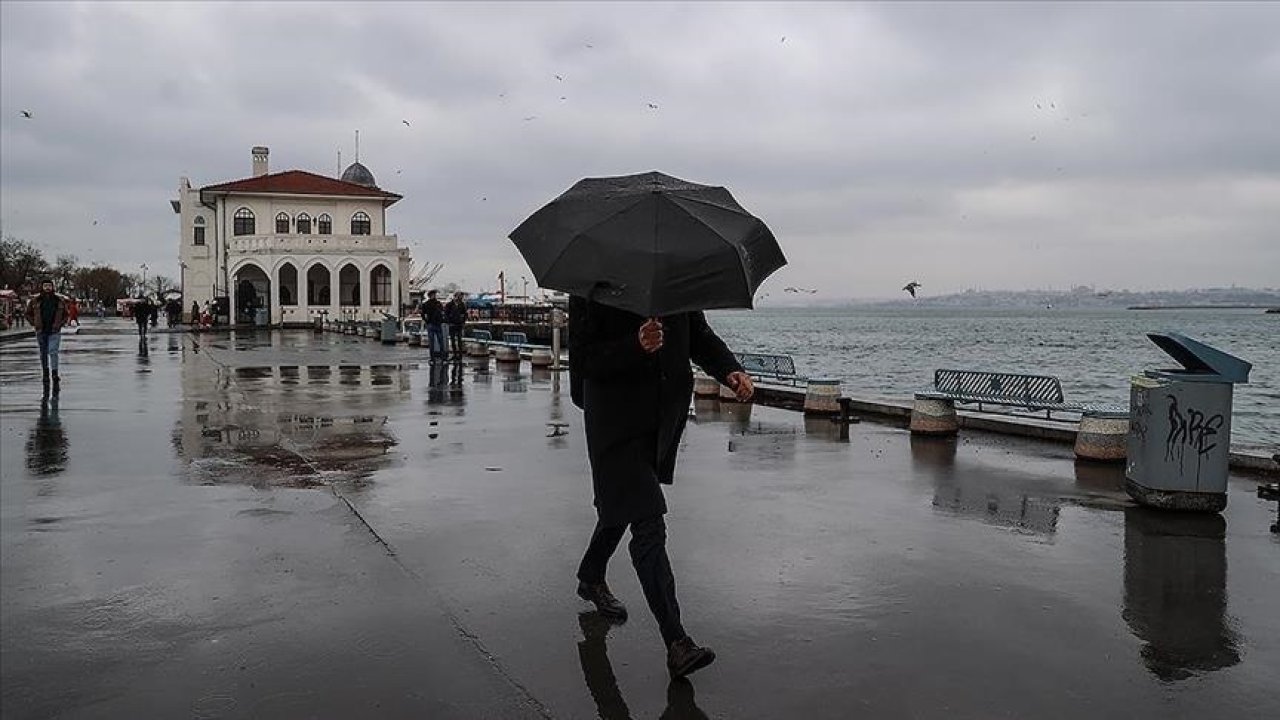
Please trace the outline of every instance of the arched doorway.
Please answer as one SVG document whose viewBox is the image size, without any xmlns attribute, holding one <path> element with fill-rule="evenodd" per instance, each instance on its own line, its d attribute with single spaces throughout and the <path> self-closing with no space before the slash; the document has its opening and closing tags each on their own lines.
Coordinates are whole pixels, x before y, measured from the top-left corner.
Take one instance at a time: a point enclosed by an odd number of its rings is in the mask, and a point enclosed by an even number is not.
<svg viewBox="0 0 1280 720">
<path fill-rule="evenodd" d="M 391 271 L 384 265 L 378 264 L 372 270 L 370 276 L 370 305 L 377 307 L 386 307 L 392 305 L 392 292 Z"/>
<path fill-rule="evenodd" d="M 258 310 L 265 309 L 269 313 L 271 285 L 270 278 L 262 268 L 250 262 L 237 270 L 234 276 L 234 299 L 235 323 L 254 324 Z M 268 314 L 267 322 L 271 322 Z"/>
<path fill-rule="evenodd" d="M 329 306 L 331 302 L 331 272 L 326 266 L 317 262 L 308 269 L 306 274 L 307 288 L 307 304 L 313 306 Z"/>
<path fill-rule="evenodd" d="M 354 264 L 348 263 L 339 270 L 339 304 L 344 307 L 359 307 L 361 303 L 360 272 Z"/>
</svg>

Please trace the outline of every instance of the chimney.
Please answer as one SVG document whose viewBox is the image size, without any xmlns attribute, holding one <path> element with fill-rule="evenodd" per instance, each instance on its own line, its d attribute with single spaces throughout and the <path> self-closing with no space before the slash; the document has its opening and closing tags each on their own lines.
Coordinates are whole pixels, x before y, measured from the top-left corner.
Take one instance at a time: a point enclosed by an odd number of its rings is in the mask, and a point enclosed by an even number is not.
<svg viewBox="0 0 1280 720">
<path fill-rule="evenodd" d="M 256 146 L 252 148 L 252 163 L 253 177 L 261 177 L 269 173 L 268 164 L 269 148 L 262 146 Z"/>
</svg>

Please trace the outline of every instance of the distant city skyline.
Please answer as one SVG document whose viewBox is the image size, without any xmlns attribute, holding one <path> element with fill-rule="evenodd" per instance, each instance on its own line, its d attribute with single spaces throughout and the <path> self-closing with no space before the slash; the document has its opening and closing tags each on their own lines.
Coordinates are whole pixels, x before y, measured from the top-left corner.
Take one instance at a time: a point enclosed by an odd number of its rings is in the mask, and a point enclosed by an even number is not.
<svg viewBox="0 0 1280 720">
<path fill-rule="evenodd" d="M 167 205 L 181 175 L 198 187 L 248 177 L 247 149 L 269 145 L 273 170 L 299 169 L 334 176 L 355 158 L 355 131 L 360 130 L 360 159 L 385 189 L 405 196 L 388 217 L 419 263 L 445 263 L 438 283 L 495 290 L 500 270 L 518 290 L 529 271 L 505 236 L 525 217 L 581 177 L 656 170 L 724 186 L 771 226 L 791 261 L 761 289 L 780 295 L 787 286 L 815 289 L 814 300 L 894 299 L 911 280 L 932 296 L 974 288 L 1033 289 L 1081 284 L 1138 290 L 1269 285 L 1280 262 L 1280 97 L 1274 28 L 1280 27 L 1280 5 L 1203 3 L 987 4 L 282 3 L 6 3 L 0 4 L 0 231 L 81 260 L 179 277 L 175 217 Z"/>
</svg>

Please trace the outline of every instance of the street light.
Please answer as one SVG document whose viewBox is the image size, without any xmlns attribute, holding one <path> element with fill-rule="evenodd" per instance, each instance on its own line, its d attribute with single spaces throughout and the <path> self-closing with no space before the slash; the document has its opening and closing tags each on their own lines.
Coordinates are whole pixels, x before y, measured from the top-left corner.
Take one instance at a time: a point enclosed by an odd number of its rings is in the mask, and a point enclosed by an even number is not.
<svg viewBox="0 0 1280 720">
<path fill-rule="evenodd" d="M 141 283 L 142 287 L 142 291 L 145 295 L 146 289 L 146 276 L 148 269 L 147 263 L 142 263 L 140 267 L 142 271 L 142 279 Z"/>
</svg>

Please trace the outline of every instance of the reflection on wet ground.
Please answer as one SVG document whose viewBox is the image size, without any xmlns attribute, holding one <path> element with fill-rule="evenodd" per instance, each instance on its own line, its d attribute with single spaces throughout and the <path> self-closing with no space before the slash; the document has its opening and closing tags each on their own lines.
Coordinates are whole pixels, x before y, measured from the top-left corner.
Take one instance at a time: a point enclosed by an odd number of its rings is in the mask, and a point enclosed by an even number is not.
<svg viewBox="0 0 1280 720">
<path fill-rule="evenodd" d="M 1140 654 L 1151 673 L 1163 681 L 1185 680 L 1199 673 L 1226 669 L 1240 662 L 1240 639 L 1227 612 L 1226 522 L 1219 514 L 1183 516 L 1141 508 L 1125 509 L 1124 550 L 1124 618 L 1133 634 L 1144 643 Z"/>
<path fill-rule="evenodd" d="M 583 678 L 595 705 L 597 717 L 601 720 L 633 720 L 633 716 L 619 687 L 618 681 L 608 655 L 607 638 L 612 623 L 595 611 L 578 614 L 583 640 L 577 644 Z M 687 679 L 672 679 L 668 686 L 667 695 L 667 705 L 659 720 L 704 720 L 709 717 L 696 704 L 693 683 Z"/>
<path fill-rule="evenodd" d="M 33 346 L 0 346 L 4 641 L 2 697 L 4 718 L 71 716 L 138 717 L 204 716 L 734 718 L 1268 717 L 1280 714 L 1273 678 L 1280 659 L 1278 540 L 1267 531 L 1276 510 L 1236 478 L 1225 515 L 1207 518 L 1136 510 L 1126 501 L 1121 467 L 1072 462 L 1070 448 L 967 432 L 950 439 L 912 438 L 900 428 L 862 422 L 844 440 L 831 422 L 768 408 L 698 399 L 691 410 L 675 484 L 668 489 L 670 543 L 687 628 L 721 658 L 690 682 L 669 682 L 654 626 L 624 553 L 611 565 L 610 582 L 633 614 L 623 627 L 598 625 L 573 596 L 573 571 L 593 523 L 580 413 L 569 400 L 565 374 L 472 360 L 432 364 L 417 350 L 329 334 L 264 332 L 152 337 L 141 354 L 132 336 L 67 339 L 64 393 L 41 403 Z"/>
<path fill-rule="evenodd" d="M 407 366 L 393 365 L 222 366 L 195 362 L 183 364 L 184 411 L 173 432 L 175 447 L 180 457 L 188 462 L 193 480 L 203 484 L 245 482 L 258 486 L 277 485 L 303 487 L 322 485 L 338 480 L 364 479 L 390 460 L 389 450 L 398 443 L 387 427 L 387 415 L 376 412 L 405 399 L 409 383 Z"/>
</svg>

